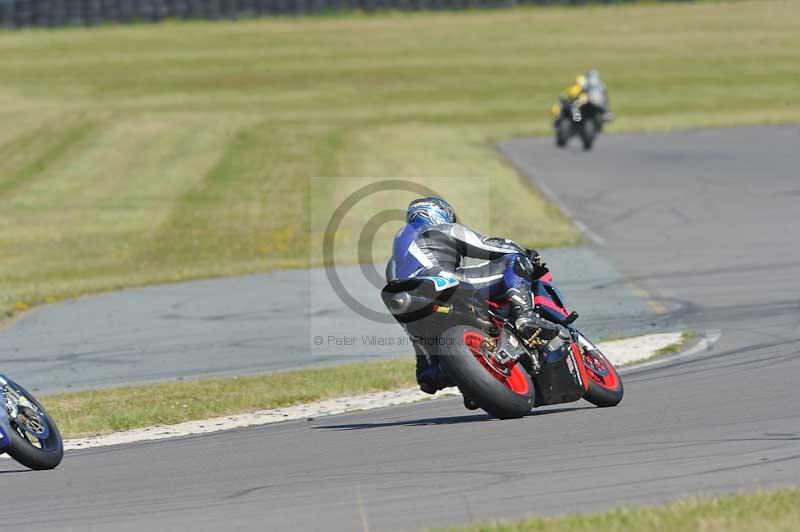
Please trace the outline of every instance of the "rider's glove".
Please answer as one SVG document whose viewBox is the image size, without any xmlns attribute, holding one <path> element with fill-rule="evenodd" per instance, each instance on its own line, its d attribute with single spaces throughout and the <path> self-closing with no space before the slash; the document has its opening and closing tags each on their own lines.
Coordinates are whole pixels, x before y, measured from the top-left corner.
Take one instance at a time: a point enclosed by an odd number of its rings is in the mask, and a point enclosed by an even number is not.
<svg viewBox="0 0 800 532">
<path fill-rule="evenodd" d="M 526 249 L 527 255 L 532 265 L 532 278 L 537 279 L 550 272 L 546 264 L 541 259 L 541 257 L 537 251 L 533 249 Z"/>
</svg>

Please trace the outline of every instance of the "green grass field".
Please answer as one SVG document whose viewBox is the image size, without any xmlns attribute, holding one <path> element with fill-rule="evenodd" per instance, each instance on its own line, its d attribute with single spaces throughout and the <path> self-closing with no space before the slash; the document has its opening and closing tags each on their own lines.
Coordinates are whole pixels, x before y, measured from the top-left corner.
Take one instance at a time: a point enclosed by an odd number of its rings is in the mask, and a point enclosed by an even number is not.
<svg viewBox="0 0 800 532">
<path fill-rule="evenodd" d="M 712 498 L 684 500 L 661 506 L 634 508 L 623 508 L 597 514 L 568 516 L 551 518 L 533 518 L 516 522 L 485 523 L 461 528 L 446 529 L 450 532 L 591 532 L 602 531 L 625 532 L 793 532 L 797 530 L 800 519 L 800 489 L 785 489 L 772 491 L 762 491 Z"/>
<path fill-rule="evenodd" d="M 132 285 L 320 264 L 319 244 L 327 215 L 354 186 L 386 177 L 410 177 L 437 187 L 437 177 L 462 177 L 459 190 L 446 189 L 467 223 L 488 234 L 505 234 L 537 246 L 575 243 L 580 238 L 570 223 L 497 157 L 491 141 L 515 135 L 547 134 L 549 126 L 548 108 L 564 84 L 585 68 L 595 66 L 607 77 L 618 120 L 615 130 L 646 130 L 718 125 L 798 121 L 800 14 L 797 2 L 765 1 L 407 14 L 154 25 L 0 33 L 0 316 L 49 300 Z M 403 208 L 407 194 L 388 194 L 354 211 L 340 230 L 340 261 L 353 261 L 358 230 L 376 206 Z M 380 231 L 375 256 L 384 258 L 393 226 Z M 314 181 L 318 176 L 361 179 Z"/>
<path fill-rule="evenodd" d="M 40 397 L 48 412 L 57 422 L 63 437 L 68 438 L 103 434 L 161 424 L 172 424 L 312 402 L 333 398 L 416 386 L 413 358 L 349 364 L 310 370 L 300 370 L 255 376 L 191 381 L 183 381 L 76 392 Z"/>
</svg>

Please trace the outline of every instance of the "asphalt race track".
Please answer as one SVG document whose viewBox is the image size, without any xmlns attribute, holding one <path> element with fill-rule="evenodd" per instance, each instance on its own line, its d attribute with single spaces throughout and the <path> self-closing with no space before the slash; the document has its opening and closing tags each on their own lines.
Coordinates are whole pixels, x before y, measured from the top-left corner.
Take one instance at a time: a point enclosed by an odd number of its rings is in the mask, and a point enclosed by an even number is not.
<svg viewBox="0 0 800 532">
<path fill-rule="evenodd" d="M 711 351 L 625 375 L 626 397 L 618 408 L 597 409 L 584 402 L 541 410 L 522 420 L 498 421 L 464 410 L 456 399 L 148 444 L 139 444 L 69 453 L 60 469 L 45 474 L 22 471 L 9 461 L 0 461 L 0 479 L 3 485 L 3 524 L 6 528 L 61 530 L 394 530 L 491 518 L 596 510 L 618 504 L 657 502 L 691 494 L 797 484 L 800 477 L 800 395 L 796 381 L 800 375 L 800 250 L 797 233 L 800 191 L 797 167 L 800 127 L 773 127 L 600 137 L 593 153 L 556 150 L 549 139 L 508 141 L 500 147 L 523 170 L 545 185 L 585 227 L 597 253 L 610 258 L 625 278 L 647 288 L 663 306 L 665 319 L 688 324 L 697 331 L 720 330 L 721 338 Z"/>
</svg>

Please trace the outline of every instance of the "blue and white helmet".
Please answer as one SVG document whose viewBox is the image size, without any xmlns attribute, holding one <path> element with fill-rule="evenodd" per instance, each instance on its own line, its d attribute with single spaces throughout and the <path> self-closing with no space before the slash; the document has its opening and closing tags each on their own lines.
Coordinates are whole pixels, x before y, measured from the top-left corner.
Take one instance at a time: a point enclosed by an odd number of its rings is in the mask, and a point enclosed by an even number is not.
<svg viewBox="0 0 800 532">
<path fill-rule="evenodd" d="M 425 225 L 433 225 L 445 223 L 454 223 L 458 220 L 456 214 L 452 206 L 442 198 L 433 196 L 420 198 L 412 201 L 409 205 L 407 213 L 407 223 L 419 223 Z"/>
</svg>

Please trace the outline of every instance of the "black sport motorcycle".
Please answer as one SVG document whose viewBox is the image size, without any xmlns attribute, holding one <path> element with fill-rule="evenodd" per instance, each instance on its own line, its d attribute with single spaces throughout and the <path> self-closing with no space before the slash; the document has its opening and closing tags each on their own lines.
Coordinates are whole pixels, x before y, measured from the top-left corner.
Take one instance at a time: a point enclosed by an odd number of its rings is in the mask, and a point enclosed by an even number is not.
<svg viewBox="0 0 800 532">
<path fill-rule="evenodd" d="M 563 100 L 554 107 L 554 120 L 555 140 L 557 147 L 565 147 L 570 138 L 577 135 L 581 140 L 584 150 L 591 150 L 596 137 L 602 129 L 603 125 L 608 119 L 608 114 L 604 110 L 587 99 L 579 99 L 571 102 Z"/>
<path fill-rule="evenodd" d="M 623 398 L 623 385 L 617 371 L 600 350 L 572 325 L 579 315 L 567 309 L 546 268 L 532 283 L 535 308 L 544 317 L 563 326 L 562 333 L 549 343 L 533 338 L 525 343 L 510 319 L 510 304 L 503 298 L 488 298 L 473 286 L 454 279 L 436 276 L 412 278 L 387 284 L 382 291 L 382 299 L 391 313 L 404 327 L 412 339 L 434 363 L 438 363 L 449 378 L 461 391 L 469 403 L 500 419 L 522 417 L 538 406 L 572 402 L 584 398 L 599 407 L 616 406 Z"/>
</svg>

